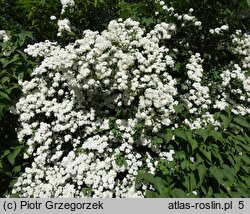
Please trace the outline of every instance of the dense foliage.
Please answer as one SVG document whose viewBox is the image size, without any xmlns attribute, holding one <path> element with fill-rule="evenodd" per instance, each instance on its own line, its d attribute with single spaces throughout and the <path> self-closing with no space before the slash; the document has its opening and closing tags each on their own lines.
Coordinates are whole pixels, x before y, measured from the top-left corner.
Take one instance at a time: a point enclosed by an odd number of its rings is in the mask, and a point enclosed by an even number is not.
<svg viewBox="0 0 250 214">
<path fill-rule="evenodd" d="M 25 166 L 22 162 L 22 155 L 24 151 L 24 145 L 20 145 L 17 142 L 16 130 L 15 129 L 17 125 L 17 116 L 12 114 L 11 111 L 14 107 L 10 108 L 18 101 L 21 93 L 21 88 L 19 84 L 18 85 L 18 80 L 23 78 L 27 79 L 30 78 L 30 74 L 34 66 L 35 62 L 31 61 L 25 53 L 24 53 L 22 48 L 24 48 L 32 38 L 31 32 L 23 31 L 18 33 L 9 35 L 11 39 L 5 42 L 0 42 L 0 48 L 1 52 L 0 57 L 0 67 L 1 71 L 0 76 L 0 134 L 0 152 L 1 162 L 0 160 L 1 184 L 0 191 L 3 192 L 6 190 L 10 181 L 14 177 L 21 171 L 22 165 Z M 17 161 L 15 162 L 16 157 Z"/>
<path fill-rule="evenodd" d="M 197 1 L 191 0 L 151 1 L 108 1 L 52 1 L 1 0 L 0 11 L 1 31 L 0 52 L 0 121 L 0 164 L 1 194 L 22 197 L 196 197 L 249 197 L 250 187 L 250 108 L 250 67 L 249 6 L 248 1 Z"/>
</svg>

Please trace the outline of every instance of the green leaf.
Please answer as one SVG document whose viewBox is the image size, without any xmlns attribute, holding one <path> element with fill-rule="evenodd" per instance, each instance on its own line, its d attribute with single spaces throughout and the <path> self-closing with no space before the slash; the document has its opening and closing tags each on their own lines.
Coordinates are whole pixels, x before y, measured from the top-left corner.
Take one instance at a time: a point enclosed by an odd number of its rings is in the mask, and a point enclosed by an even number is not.
<svg viewBox="0 0 250 214">
<path fill-rule="evenodd" d="M 180 189 L 174 188 L 171 194 L 173 198 L 186 198 L 187 196 L 187 195 L 184 191 Z"/>
<path fill-rule="evenodd" d="M 141 21 L 141 23 L 147 25 L 145 26 L 149 26 L 154 23 L 154 19 L 150 18 L 143 17 Z"/>
<path fill-rule="evenodd" d="M 151 142 L 153 145 L 161 145 L 163 143 L 163 139 L 162 139 L 158 137 L 154 137 Z"/>
<path fill-rule="evenodd" d="M 228 197 L 226 193 L 214 193 L 214 197 L 217 198 L 229 198 L 229 195 Z"/>
<path fill-rule="evenodd" d="M 8 101 L 12 101 L 11 100 L 7 93 L 3 92 L 0 91 L 0 98 L 4 99 L 2 98 L 4 98 L 8 100 Z"/>
<path fill-rule="evenodd" d="M 231 117 L 232 106 L 227 106 L 226 105 L 225 110 L 229 117 Z"/>
<path fill-rule="evenodd" d="M 207 151 L 206 149 L 201 147 L 199 150 L 200 150 L 201 154 L 203 154 L 210 163 L 212 163 L 211 156 L 211 151 Z"/>
<path fill-rule="evenodd" d="M 234 123 L 230 123 L 229 126 L 230 128 L 239 129 L 237 130 L 242 131 L 242 127 Z"/>
<path fill-rule="evenodd" d="M 247 142 L 250 142 L 250 137 L 245 133 L 243 134 L 245 139 L 246 139 Z"/>
<path fill-rule="evenodd" d="M 173 134 L 172 130 L 168 129 L 166 134 L 164 135 L 164 139 L 167 144 L 172 138 L 173 136 Z"/>
<path fill-rule="evenodd" d="M 234 121 L 240 125 L 247 128 L 250 128 L 250 124 L 249 121 L 248 123 L 246 119 L 240 116 L 236 116 L 238 117 L 233 118 Z"/>
<path fill-rule="evenodd" d="M 166 186 L 165 185 L 167 184 L 164 180 L 159 177 L 155 177 L 155 180 L 153 184 L 156 189 L 160 195 L 163 195 L 166 189 Z"/>
<path fill-rule="evenodd" d="M 242 196 L 242 194 L 238 192 L 229 192 L 230 197 L 233 198 L 241 198 Z"/>
<path fill-rule="evenodd" d="M 182 63 L 178 62 L 176 62 L 175 67 L 177 70 L 180 70 L 182 66 Z"/>
<path fill-rule="evenodd" d="M 12 152 L 9 150 L 5 150 L 1 157 L 2 158 L 6 156 Z"/>
<path fill-rule="evenodd" d="M 113 130 L 112 128 L 112 132 L 115 138 L 115 139 L 120 140 L 122 139 L 122 134 L 119 130 L 114 128 Z"/>
<path fill-rule="evenodd" d="M 249 144 L 245 144 L 238 141 L 237 144 L 241 147 L 246 151 L 250 152 L 250 145 Z"/>
<path fill-rule="evenodd" d="M 179 104 L 177 105 L 175 105 L 173 106 L 176 114 L 180 113 L 181 107 L 181 105 Z"/>
<path fill-rule="evenodd" d="M 220 185 L 223 181 L 223 177 L 224 177 L 222 173 L 221 174 L 221 170 L 214 166 L 209 169 L 209 170 L 212 175 L 217 181 Z"/>
<path fill-rule="evenodd" d="M 222 114 L 221 113 L 220 117 L 222 120 L 223 121 L 222 124 L 225 129 L 229 127 L 228 126 L 232 120 L 232 118 L 226 116 Z"/>
<path fill-rule="evenodd" d="M 158 194 L 155 192 L 150 190 L 146 190 L 145 197 L 148 198 L 158 198 Z"/>
<path fill-rule="evenodd" d="M 190 176 L 189 188 L 191 192 L 192 191 L 197 188 L 197 184 L 196 177 L 194 174 L 193 172 Z"/>
<path fill-rule="evenodd" d="M 12 171 L 14 173 L 19 173 L 21 170 L 21 166 L 19 165 L 20 166 L 15 166 Z"/>
<path fill-rule="evenodd" d="M 221 113 L 220 112 L 216 112 L 216 114 L 215 112 L 213 116 L 215 120 L 218 120 L 220 116 Z"/>
<path fill-rule="evenodd" d="M 214 145 L 212 149 L 212 152 L 211 153 L 213 157 L 215 157 L 219 162 L 221 166 L 223 164 L 223 160 L 221 155 L 219 151 L 219 147 L 218 149 L 217 145 Z"/>
<path fill-rule="evenodd" d="M 194 191 L 192 190 L 196 189 L 197 185 L 195 184 L 197 184 L 194 173 L 192 173 L 192 174 L 186 177 L 185 178 L 185 182 L 184 180 L 183 185 L 187 188 L 189 192 Z"/>
<path fill-rule="evenodd" d="M 22 59 L 26 61 L 28 57 L 27 56 L 25 53 L 19 50 L 15 50 L 24 58 Z"/>
<path fill-rule="evenodd" d="M 15 54 L 13 58 L 10 60 L 4 59 L 0 59 L 0 60 L 2 63 L 3 68 L 7 67 L 8 65 L 18 60 L 19 60 L 19 55 L 17 54 Z"/>
<path fill-rule="evenodd" d="M 178 137 L 183 139 L 187 141 L 186 132 L 184 130 L 180 129 L 176 129 L 175 131 L 174 129 L 174 135 L 176 135 Z"/>
<path fill-rule="evenodd" d="M 21 91 L 21 89 L 19 85 L 17 84 L 15 84 L 15 85 L 7 89 L 6 92 L 10 94 L 16 89 L 19 91 Z"/>
<path fill-rule="evenodd" d="M 246 163 L 244 164 L 250 165 L 250 158 L 246 156 L 241 156 L 241 159 Z"/>
<path fill-rule="evenodd" d="M 246 188 L 245 185 L 244 186 L 241 182 L 240 184 L 236 184 L 235 187 L 238 192 L 243 196 L 240 197 L 246 197 L 246 198 L 250 197 L 249 189 Z"/>
<path fill-rule="evenodd" d="M 196 133 L 202 137 L 204 142 L 205 142 L 208 137 L 208 131 L 205 129 L 198 129 L 197 128 Z"/>
<path fill-rule="evenodd" d="M 10 197 L 8 198 L 20 198 L 19 194 L 12 194 L 8 196 Z"/>
<path fill-rule="evenodd" d="M 213 193 L 213 190 L 211 186 L 208 187 L 207 196 L 210 197 L 211 197 Z"/>
<path fill-rule="evenodd" d="M 225 141 L 223 137 L 221 132 L 214 131 L 210 133 L 209 136 L 213 137 L 216 141 L 223 142 Z"/>
<path fill-rule="evenodd" d="M 6 76 L 4 76 L 3 78 L 2 76 L 1 83 L 4 84 L 5 82 L 9 82 L 10 80 L 10 78 Z"/>
<path fill-rule="evenodd" d="M 140 182 L 142 179 L 142 181 L 146 181 L 152 184 L 156 189 L 160 195 L 164 194 L 164 193 L 166 190 L 166 185 L 167 185 L 166 181 L 160 178 L 161 177 L 156 177 L 149 173 L 139 173 L 136 179 L 136 183 Z"/>
<path fill-rule="evenodd" d="M 232 168 L 231 168 L 227 165 L 223 165 L 222 167 L 221 174 L 223 174 L 225 178 L 226 177 L 229 181 L 233 182 L 235 180 L 235 176 L 237 172 L 238 171 L 236 171 Z"/>
<path fill-rule="evenodd" d="M 24 42 L 27 37 L 32 39 L 33 37 L 32 32 L 30 31 L 22 31 L 22 32 L 17 34 L 16 36 L 18 36 L 21 42 L 20 46 L 21 44 L 22 46 Z"/>
<path fill-rule="evenodd" d="M 13 150 L 15 151 L 13 151 L 9 154 L 7 158 L 9 162 L 13 165 L 15 164 L 15 160 L 17 156 L 20 152 L 21 151 L 21 147 L 17 147 Z"/>
<path fill-rule="evenodd" d="M 248 174 L 250 173 L 250 171 L 249 167 L 245 166 L 246 165 L 241 165 L 241 168 L 244 170 L 242 171 L 246 171 L 244 172 Z"/>
<path fill-rule="evenodd" d="M 5 104 L 1 104 L 0 102 L 0 120 L 1 122 L 3 115 L 4 117 L 4 113 L 7 107 Z"/>
<path fill-rule="evenodd" d="M 192 137 L 192 133 L 187 131 L 186 132 L 187 139 L 191 146 L 192 152 L 197 148 L 198 148 L 198 142 Z"/>
<path fill-rule="evenodd" d="M 248 187 L 250 187 L 250 177 L 246 176 L 240 176 L 243 181 L 245 182 Z"/>
<path fill-rule="evenodd" d="M 198 165 L 196 169 L 197 169 L 199 177 L 199 185 L 201 185 L 206 174 L 207 170 L 207 168 L 203 165 Z"/>
</svg>

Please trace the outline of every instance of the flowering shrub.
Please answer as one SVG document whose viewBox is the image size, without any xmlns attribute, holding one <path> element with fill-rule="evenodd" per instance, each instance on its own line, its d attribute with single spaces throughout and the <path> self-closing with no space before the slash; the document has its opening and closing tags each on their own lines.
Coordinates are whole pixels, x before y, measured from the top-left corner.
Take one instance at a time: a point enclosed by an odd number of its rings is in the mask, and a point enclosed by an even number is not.
<svg viewBox="0 0 250 214">
<path fill-rule="evenodd" d="M 203 31 L 202 22 L 192 14 L 192 9 L 186 14 L 178 14 L 173 7 L 168 7 L 163 1 L 159 1 L 162 11 L 170 21 L 160 21 L 148 33 L 137 21 L 120 19 L 111 21 L 106 30 L 101 32 L 85 30 L 80 38 L 64 46 L 55 42 L 47 41 L 29 45 L 25 51 L 29 55 L 36 58 L 40 63 L 32 72 L 30 81 L 20 81 L 23 94 L 16 106 L 20 124 L 18 131 L 18 139 L 20 143 L 25 143 L 28 147 L 24 158 L 34 159 L 31 166 L 26 168 L 13 187 L 12 193 L 20 197 L 138 197 L 157 196 L 156 191 L 161 196 L 176 196 L 180 193 L 185 196 L 192 194 L 214 196 L 221 188 L 206 190 L 202 182 L 209 184 L 211 177 L 204 178 L 205 172 L 209 171 L 211 176 L 220 181 L 224 179 L 218 175 L 218 169 L 228 172 L 228 164 L 225 158 L 217 155 L 218 161 L 212 166 L 211 152 L 206 149 L 218 148 L 216 142 L 227 143 L 229 150 L 234 146 L 230 133 L 244 135 L 243 139 L 238 136 L 243 144 L 229 155 L 237 154 L 243 157 L 237 161 L 238 166 L 243 159 L 248 167 L 249 155 L 244 150 L 249 151 L 249 134 L 245 129 L 250 127 L 247 117 L 250 113 L 249 42 L 249 35 L 236 30 L 221 47 L 231 54 L 230 62 L 218 65 L 212 70 L 206 69 L 206 52 L 199 53 L 187 41 L 189 31 L 185 34 L 185 29 L 193 29 L 193 33 L 202 45 L 204 38 L 198 36 Z M 69 19 L 58 20 L 58 37 L 73 33 Z M 209 30 L 208 37 L 218 37 L 227 35 L 230 27 L 225 24 Z M 191 178 L 185 177 L 179 188 L 183 185 L 183 190 L 175 189 L 171 194 L 174 178 L 181 179 L 181 174 L 191 172 Z M 62 14 L 75 5 L 73 1 L 63 1 Z M 230 182 L 226 188 L 230 189 L 235 180 L 227 177 Z M 193 170 L 189 163 L 197 163 L 197 171 Z M 197 185 L 194 180 L 197 172 L 200 180 Z M 217 112 L 229 111 L 229 117 Z M 231 174 L 243 173 L 240 169 Z M 208 161 L 202 161 L 202 155 L 206 157 Z M 239 125 L 231 125 L 232 120 Z M 219 147 L 225 155 L 223 146 Z M 211 82 L 211 73 L 215 76 Z M 220 136 L 224 131 L 226 136 Z M 161 176 L 155 178 L 150 175 Z M 179 37 L 181 31 L 183 37 Z"/>
</svg>

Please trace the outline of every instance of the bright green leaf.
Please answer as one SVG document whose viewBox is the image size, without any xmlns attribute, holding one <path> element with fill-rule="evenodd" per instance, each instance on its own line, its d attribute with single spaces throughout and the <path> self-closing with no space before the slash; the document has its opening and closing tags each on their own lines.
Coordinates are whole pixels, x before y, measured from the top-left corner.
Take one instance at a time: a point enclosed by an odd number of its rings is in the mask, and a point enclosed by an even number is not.
<svg viewBox="0 0 250 214">
<path fill-rule="evenodd" d="M 244 118 L 240 116 L 236 116 L 238 117 L 233 118 L 234 121 L 240 125 L 247 128 L 250 128 L 250 123 Z"/>
<path fill-rule="evenodd" d="M 187 139 L 185 131 L 181 129 L 178 129 L 174 130 L 174 135 L 176 135 L 178 137 L 183 139 L 187 141 Z"/>
<path fill-rule="evenodd" d="M 164 141 L 160 138 L 156 137 L 155 136 L 151 142 L 153 145 L 161 145 L 163 142 Z"/>
<path fill-rule="evenodd" d="M 212 132 L 208 135 L 214 138 L 214 139 L 220 142 L 224 142 L 225 141 L 223 137 L 221 132 L 215 131 Z"/>
</svg>

